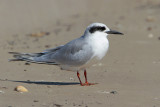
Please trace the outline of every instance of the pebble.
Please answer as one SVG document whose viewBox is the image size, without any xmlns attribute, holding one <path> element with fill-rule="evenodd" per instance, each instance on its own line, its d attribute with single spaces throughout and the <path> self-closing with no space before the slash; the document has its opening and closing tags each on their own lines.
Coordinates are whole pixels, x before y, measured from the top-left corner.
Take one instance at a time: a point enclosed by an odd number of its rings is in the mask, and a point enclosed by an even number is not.
<svg viewBox="0 0 160 107">
<path fill-rule="evenodd" d="M 147 16 L 146 21 L 149 22 L 154 22 L 155 21 L 155 17 L 153 16 Z"/>
<path fill-rule="evenodd" d="M 112 91 L 109 93 L 113 94 L 117 94 L 117 91 Z"/>
<path fill-rule="evenodd" d="M 51 33 L 49 32 L 41 32 L 37 33 L 34 33 L 30 34 L 30 36 L 35 37 L 41 37 L 45 35 L 49 35 Z"/>
<path fill-rule="evenodd" d="M 153 38 L 154 36 L 152 33 L 148 35 L 149 38 Z"/>
<path fill-rule="evenodd" d="M 74 78 L 70 77 L 70 80 L 74 80 Z"/>
<path fill-rule="evenodd" d="M 52 107 L 62 107 L 63 105 L 58 104 L 54 104 L 54 106 Z"/>
<path fill-rule="evenodd" d="M 33 100 L 33 102 L 40 102 L 37 100 Z"/>
<path fill-rule="evenodd" d="M 25 65 L 30 65 L 30 63 L 26 62 Z"/>
<path fill-rule="evenodd" d="M 150 31 L 152 30 L 152 27 L 148 27 L 147 30 Z"/>
<path fill-rule="evenodd" d="M 45 45 L 45 48 L 50 48 L 52 46 L 48 45 Z"/>
<path fill-rule="evenodd" d="M 98 91 L 98 93 L 110 94 L 109 93 L 111 92 L 103 91 Z"/>
<path fill-rule="evenodd" d="M 0 90 L 0 94 L 1 92 L 2 94 L 6 92 Z"/>
<path fill-rule="evenodd" d="M 47 86 L 47 88 L 51 88 L 51 86 Z"/>
</svg>

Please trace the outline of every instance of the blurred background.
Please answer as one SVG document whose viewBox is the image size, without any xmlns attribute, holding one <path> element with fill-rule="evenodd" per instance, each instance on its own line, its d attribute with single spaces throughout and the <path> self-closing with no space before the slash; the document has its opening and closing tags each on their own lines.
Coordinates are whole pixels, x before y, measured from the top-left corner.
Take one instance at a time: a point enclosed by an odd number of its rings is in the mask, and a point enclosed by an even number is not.
<svg viewBox="0 0 160 107">
<path fill-rule="evenodd" d="M 152 107 L 160 107 L 160 95 L 159 91 L 160 87 L 160 13 L 160 0 L 78 0 L 4 0 L 0 0 L 0 50 L 1 54 L 0 59 L 1 64 L 0 67 L 0 106 L 5 107 L 29 107 L 33 106 L 40 107 L 63 107 L 61 106 L 69 107 L 76 106 L 91 107 L 95 107 L 99 106 L 104 107 Z M 61 71 L 58 67 L 46 65 L 27 64 L 24 62 L 8 62 L 8 59 L 13 58 L 7 53 L 11 51 L 22 52 L 39 52 L 49 48 L 53 48 L 59 45 L 65 44 L 69 41 L 81 36 L 88 25 L 94 22 L 98 22 L 106 24 L 110 28 L 124 33 L 124 36 L 114 35 L 108 36 L 110 43 L 110 48 L 108 53 L 104 59 L 99 63 L 88 69 L 88 75 L 89 81 L 97 82 L 100 84 L 90 87 L 83 87 L 73 84 L 69 86 L 68 82 L 74 83 L 79 82 L 74 72 Z M 29 89 L 29 93 L 25 94 L 20 94 L 12 90 L 18 85 L 23 85 Z M 115 91 L 119 94 L 111 95 L 113 94 L 106 94 L 111 91 Z M 45 81 L 48 82 L 44 84 L 42 83 L 38 84 L 34 81 Z M 27 80 L 32 81 L 32 84 L 26 83 Z M 52 83 L 54 82 L 61 82 L 58 84 Z M 64 81 L 67 85 L 62 84 Z"/>
</svg>

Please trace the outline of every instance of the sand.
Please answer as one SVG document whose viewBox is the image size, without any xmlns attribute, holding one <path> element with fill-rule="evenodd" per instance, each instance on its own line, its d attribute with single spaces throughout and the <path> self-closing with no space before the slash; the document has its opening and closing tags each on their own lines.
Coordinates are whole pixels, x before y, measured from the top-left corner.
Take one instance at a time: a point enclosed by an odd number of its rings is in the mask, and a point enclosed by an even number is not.
<svg viewBox="0 0 160 107">
<path fill-rule="evenodd" d="M 160 29 L 160 4 L 159 0 L 104 0 L 78 0 L 80 1 L 70 0 L 14 0 L 1 0 L 0 3 L 0 38 L 0 53 L 1 51 L 0 60 L 0 107 L 78 107 L 160 107 Z M 58 67 L 53 65 L 31 64 L 27 64 L 24 62 L 8 62 L 8 59 L 13 58 L 8 52 L 16 51 L 17 52 L 38 52 L 64 44 L 71 40 L 81 36 L 84 32 L 85 28 L 93 22 L 99 22 L 104 23 L 110 28 L 124 33 L 123 37 L 119 35 L 111 35 L 108 37 L 110 42 L 110 48 L 107 54 L 101 62 L 87 69 L 89 82 L 100 83 L 92 86 L 80 86 L 78 79 L 76 76 L 76 72 L 62 71 Z M 14 87 L 21 85 L 27 88 L 29 92 L 21 93 L 14 91 Z M 47 32 L 47 35 L 43 35 L 37 36 L 36 33 Z M 83 72 L 82 70 L 81 75 L 82 80 L 84 81 Z"/>
</svg>

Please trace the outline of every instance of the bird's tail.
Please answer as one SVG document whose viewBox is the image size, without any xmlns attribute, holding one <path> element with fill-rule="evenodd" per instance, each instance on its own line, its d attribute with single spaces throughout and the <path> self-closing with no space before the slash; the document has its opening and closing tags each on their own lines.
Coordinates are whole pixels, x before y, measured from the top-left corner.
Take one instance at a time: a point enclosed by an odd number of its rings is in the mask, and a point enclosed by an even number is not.
<svg viewBox="0 0 160 107">
<path fill-rule="evenodd" d="M 38 59 L 42 59 L 40 58 L 41 56 L 47 54 L 45 52 L 37 53 L 22 53 L 14 52 L 10 52 L 8 53 L 13 54 L 14 59 L 9 59 L 9 61 L 25 61 L 33 63 L 43 64 L 47 64 L 51 65 L 49 64 L 54 65 L 60 65 L 58 64 L 57 63 L 44 60 L 35 60 Z"/>
<path fill-rule="evenodd" d="M 12 56 L 16 59 L 9 59 L 9 61 L 22 61 L 35 62 L 34 59 L 36 57 L 38 57 L 44 54 L 45 53 L 22 53 L 14 52 L 10 52 L 9 53 L 14 55 Z"/>
</svg>

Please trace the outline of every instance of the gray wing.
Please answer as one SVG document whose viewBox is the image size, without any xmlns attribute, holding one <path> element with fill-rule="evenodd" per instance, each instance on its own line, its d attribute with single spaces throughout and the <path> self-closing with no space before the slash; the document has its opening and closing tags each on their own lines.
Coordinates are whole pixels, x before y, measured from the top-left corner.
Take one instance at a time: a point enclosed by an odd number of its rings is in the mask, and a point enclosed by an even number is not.
<svg viewBox="0 0 160 107">
<path fill-rule="evenodd" d="M 41 53 L 47 53 L 54 52 L 58 50 L 64 46 L 65 45 L 61 45 L 55 48 L 44 50 L 45 51 Z"/>
<path fill-rule="evenodd" d="M 89 44 L 82 39 L 85 39 L 81 37 L 81 38 L 76 39 L 70 42 L 63 46 L 58 47 L 52 50 L 52 49 L 48 51 L 46 51 L 44 55 L 38 58 L 38 56 L 35 60 L 43 62 L 42 61 L 53 63 L 51 62 L 53 62 L 57 64 L 63 65 L 78 66 L 85 64 L 93 55 L 92 49 Z"/>
<path fill-rule="evenodd" d="M 84 41 L 83 35 L 82 37 L 74 40 L 70 42 L 65 45 L 62 45 L 52 49 L 45 50 L 44 52 L 36 53 L 24 53 L 10 52 L 14 57 L 16 59 L 12 59 L 9 61 L 27 61 L 37 63 L 51 64 L 60 65 L 80 66 L 84 64 L 90 60 L 92 58 L 93 54 L 92 49 L 88 43 Z"/>
</svg>

